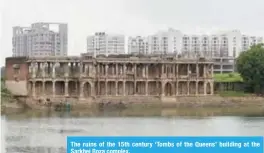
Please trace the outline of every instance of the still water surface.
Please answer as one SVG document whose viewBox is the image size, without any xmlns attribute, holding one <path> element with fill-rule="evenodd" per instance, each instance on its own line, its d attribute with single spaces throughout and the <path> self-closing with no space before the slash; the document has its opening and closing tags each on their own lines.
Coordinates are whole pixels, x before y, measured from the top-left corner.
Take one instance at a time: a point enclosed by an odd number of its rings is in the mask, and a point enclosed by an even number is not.
<svg viewBox="0 0 264 153">
<path fill-rule="evenodd" d="M 81 115 L 77 116 L 70 113 L 66 113 L 43 115 L 37 116 L 32 113 L 26 113 L 1 116 L 2 130 L 2 135 L 5 135 L 2 139 L 2 147 L 5 147 L 7 153 L 66 153 L 66 137 L 70 135 L 86 135 L 103 136 L 107 135 L 120 136 L 152 136 L 156 135 L 161 136 L 221 136 L 229 135 L 240 136 L 264 136 L 264 117 L 233 117 L 231 116 L 191 117 L 172 115 L 168 117 L 160 115 L 140 117 L 131 117 L 119 115 L 112 115 L 108 112 L 103 112 L 100 116 L 92 115 Z M 1 152 L 4 153 L 3 149 Z"/>
</svg>

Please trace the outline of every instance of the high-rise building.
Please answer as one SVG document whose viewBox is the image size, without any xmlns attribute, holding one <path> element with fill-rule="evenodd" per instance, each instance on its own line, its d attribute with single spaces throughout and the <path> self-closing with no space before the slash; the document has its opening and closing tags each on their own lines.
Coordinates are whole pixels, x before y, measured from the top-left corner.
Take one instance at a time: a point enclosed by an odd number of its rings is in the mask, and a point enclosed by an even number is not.
<svg viewBox="0 0 264 153">
<path fill-rule="evenodd" d="M 18 27 L 20 26 L 13 27 L 13 37 L 12 41 L 13 47 L 13 56 L 66 56 L 68 51 L 68 29 L 67 24 L 53 23 L 44 23 L 40 22 L 42 23 L 35 23 L 30 26 L 32 27 Z"/>
<path fill-rule="evenodd" d="M 124 35 L 114 34 L 107 34 L 104 32 L 96 32 L 94 35 L 90 36 L 87 37 L 87 53 L 92 54 L 93 54 L 93 56 L 101 55 L 105 55 L 107 56 L 113 54 L 125 54 L 125 37 Z"/>
<path fill-rule="evenodd" d="M 149 54 L 149 48 L 148 50 L 149 45 L 148 43 L 148 39 L 140 36 L 136 36 L 138 37 L 129 37 L 128 40 L 128 53 L 131 54 Z"/>
<path fill-rule="evenodd" d="M 147 54 L 180 54 L 185 55 L 190 57 L 199 55 L 199 56 L 222 57 L 237 57 L 241 52 L 246 50 L 250 48 L 250 46 L 263 42 L 263 37 L 250 36 L 241 34 L 241 32 L 237 30 L 221 32 L 216 34 L 208 35 L 188 35 L 176 30 L 170 28 L 168 31 L 160 31 L 153 35 L 148 36 L 148 40 L 143 43 L 148 45 L 148 50 Z M 136 52 L 141 52 L 139 47 L 135 47 Z M 141 37 L 137 37 L 140 38 L 136 41 L 134 41 L 134 44 L 141 39 Z M 131 44 L 129 41 L 129 47 Z M 139 46 L 138 44 L 134 46 Z"/>
</svg>

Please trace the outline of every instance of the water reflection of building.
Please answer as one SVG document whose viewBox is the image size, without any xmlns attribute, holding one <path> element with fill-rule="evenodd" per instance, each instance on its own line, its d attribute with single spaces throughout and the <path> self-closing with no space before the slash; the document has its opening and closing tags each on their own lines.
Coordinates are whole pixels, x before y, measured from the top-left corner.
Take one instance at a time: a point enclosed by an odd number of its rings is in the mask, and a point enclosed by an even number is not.
<svg viewBox="0 0 264 153">
<path fill-rule="evenodd" d="M 35 97 L 41 96 L 50 97 L 77 97 L 83 99 L 87 99 L 100 96 L 122 97 L 123 96 L 166 97 L 201 95 L 209 95 L 213 94 L 213 62 L 206 59 L 192 59 L 176 58 L 172 56 L 140 56 L 115 55 L 107 57 L 102 56 L 95 58 L 91 56 L 82 55 L 81 57 L 73 57 L 19 58 L 7 58 L 6 61 L 6 83 L 9 89 L 14 92 Z"/>
</svg>

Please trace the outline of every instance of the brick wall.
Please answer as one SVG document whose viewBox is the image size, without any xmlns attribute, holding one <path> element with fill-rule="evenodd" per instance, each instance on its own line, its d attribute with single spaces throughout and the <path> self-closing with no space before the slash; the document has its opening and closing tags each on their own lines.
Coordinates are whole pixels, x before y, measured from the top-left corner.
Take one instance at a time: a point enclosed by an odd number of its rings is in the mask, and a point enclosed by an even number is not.
<svg viewBox="0 0 264 153">
<path fill-rule="evenodd" d="M 8 80 L 19 80 L 17 81 L 27 80 L 29 71 L 28 70 L 28 64 L 26 62 L 27 58 L 25 57 L 8 57 L 7 59 L 6 57 L 5 72 L 5 79 Z"/>
</svg>

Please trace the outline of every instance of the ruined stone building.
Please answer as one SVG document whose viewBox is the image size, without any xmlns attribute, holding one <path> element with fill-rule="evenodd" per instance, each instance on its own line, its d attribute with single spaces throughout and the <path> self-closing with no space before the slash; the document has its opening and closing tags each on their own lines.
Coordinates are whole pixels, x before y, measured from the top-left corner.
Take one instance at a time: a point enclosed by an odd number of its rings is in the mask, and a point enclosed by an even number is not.
<svg viewBox="0 0 264 153">
<path fill-rule="evenodd" d="M 153 57 L 149 56 L 137 57 L 121 55 L 94 58 L 85 54 L 79 57 L 14 57 L 6 59 L 6 85 L 12 92 L 17 94 L 35 97 L 74 97 L 82 99 L 97 98 L 103 96 L 144 96 L 167 97 L 188 96 L 209 95 L 213 94 L 213 62 L 205 59 L 177 59 L 173 57 Z"/>
</svg>

